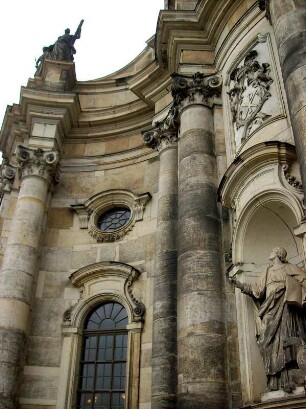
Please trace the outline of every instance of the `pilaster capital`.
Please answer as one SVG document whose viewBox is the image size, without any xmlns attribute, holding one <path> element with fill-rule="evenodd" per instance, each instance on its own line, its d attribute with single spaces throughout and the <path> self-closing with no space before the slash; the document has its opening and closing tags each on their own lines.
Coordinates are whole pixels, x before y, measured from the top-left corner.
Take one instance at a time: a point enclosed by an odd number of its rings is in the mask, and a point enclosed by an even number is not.
<svg viewBox="0 0 306 409">
<path fill-rule="evenodd" d="M 40 148 L 34 149 L 30 149 L 20 145 L 17 147 L 16 158 L 18 165 L 18 169 L 20 178 L 28 176 L 36 176 L 40 177 L 44 179 L 49 183 L 53 181 L 58 182 L 59 178 L 59 155 L 58 151 L 47 151 L 47 152 Z"/>
<path fill-rule="evenodd" d="M 0 168 L 0 197 L 2 197 L 4 192 L 6 191 L 10 191 L 14 181 L 16 173 L 16 171 L 14 166 L 10 165 L 9 161 L 4 155 L 3 160 L 3 161 Z"/>
<path fill-rule="evenodd" d="M 147 146 L 160 152 L 167 148 L 172 146 L 176 144 L 178 137 L 178 127 L 179 123 L 178 118 L 178 107 L 174 104 L 173 104 L 164 120 L 160 122 L 159 121 L 155 122 L 154 127 L 148 130 L 142 131 L 144 144 Z"/>
<path fill-rule="evenodd" d="M 222 84 L 222 79 L 221 75 L 215 75 L 205 76 L 203 73 L 197 72 L 192 77 L 188 76 L 184 76 L 176 73 L 171 74 L 172 80 L 172 95 L 174 99 L 174 105 L 181 108 L 194 104 L 201 104 L 210 107 L 213 105 L 213 98 L 216 96 L 220 96 L 220 92 Z"/>
<path fill-rule="evenodd" d="M 259 9 L 263 11 L 266 11 L 266 17 L 271 23 L 270 8 L 270 0 L 259 0 Z"/>
</svg>

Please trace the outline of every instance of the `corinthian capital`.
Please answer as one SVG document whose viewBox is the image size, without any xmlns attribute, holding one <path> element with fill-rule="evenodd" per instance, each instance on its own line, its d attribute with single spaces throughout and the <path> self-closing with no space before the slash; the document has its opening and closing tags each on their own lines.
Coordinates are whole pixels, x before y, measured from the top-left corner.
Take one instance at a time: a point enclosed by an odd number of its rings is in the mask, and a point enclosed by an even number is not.
<svg viewBox="0 0 306 409">
<path fill-rule="evenodd" d="M 174 103 L 178 106 L 183 106 L 194 103 L 200 103 L 208 106 L 212 106 L 214 96 L 219 96 L 222 83 L 222 79 L 220 75 L 206 76 L 202 73 L 197 72 L 191 77 L 184 76 L 176 73 L 172 74 L 172 95 L 174 99 Z"/>
<path fill-rule="evenodd" d="M 144 144 L 151 148 L 159 151 L 160 152 L 164 149 L 175 144 L 177 140 L 178 130 L 178 107 L 174 104 L 173 104 L 164 120 L 160 122 L 155 122 L 154 127 L 148 130 L 142 131 Z"/>
<path fill-rule="evenodd" d="M 58 181 L 59 174 L 59 170 L 58 166 L 59 162 L 59 153 L 56 151 L 45 151 L 40 148 L 36 149 L 30 149 L 20 145 L 17 148 L 16 158 L 17 160 L 19 173 L 20 177 L 23 177 L 33 175 L 38 176 L 43 178 L 49 182 L 54 181 Z"/>
</svg>

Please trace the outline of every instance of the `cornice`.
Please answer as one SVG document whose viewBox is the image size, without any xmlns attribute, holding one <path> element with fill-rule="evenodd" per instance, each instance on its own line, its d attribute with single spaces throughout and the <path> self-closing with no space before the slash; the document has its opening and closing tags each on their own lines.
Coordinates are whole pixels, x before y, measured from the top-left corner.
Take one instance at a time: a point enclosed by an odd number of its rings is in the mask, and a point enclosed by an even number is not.
<svg viewBox="0 0 306 409">
<path fill-rule="evenodd" d="M 156 37 L 156 56 L 159 63 L 162 67 L 167 67 L 170 72 L 178 70 L 179 61 L 180 48 L 183 43 L 185 48 L 189 44 L 203 50 L 214 50 L 220 35 L 239 4 L 243 0 L 200 0 L 197 5 L 195 11 L 168 11 L 170 10 L 161 11 L 158 19 Z"/>
<path fill-rule="evenodd" d="M 52 121 L 58 124 L 58 128 L 62 138 L 69 133 L 70 129 L 76 126 L 80 112 L 80 108 L 77 94 L 68 92 L 55 92 L 21 87 L 21 94 L 20 103 L 21 115 L 29 129 L 29 131 L 33 122 L 33 118 L 40 119 L 40 120 L 45 119 Z"/>
<path fill-rule="evenodd" d="M 0 150 L 3 152 L 4 156 L 10 157 L 12 149 L 15 144 L 16 139 L 23 140 L 28 134 L 28 129 L 25 123 L 22 118 L 20 105 L 15 104 L 11 106 L 7 106 L 6 112 L 4 118 L 1 129 L 0 136 Z"/>
<path fill-rule="evenodd" d="M 127 115 L 121 120 L 112 121 L 110 120 L 105 123 L 96 123 L 94 127 L 92 122 L 83 123 L 81 127 L 76 127 L 72 129 L 66 138 L 71 141 L 75 140 L 103 138 L 105 140 L 109 139 L 113 139 L 118 136 L 122 137 L 123 136 L 132 135 L 138 132 L 140 133 L 140 130 L 146 127 L 151 123 L 155 112 L 151 109 L 141 113 L 136 111 L 134 115 Z"/>
</svg>

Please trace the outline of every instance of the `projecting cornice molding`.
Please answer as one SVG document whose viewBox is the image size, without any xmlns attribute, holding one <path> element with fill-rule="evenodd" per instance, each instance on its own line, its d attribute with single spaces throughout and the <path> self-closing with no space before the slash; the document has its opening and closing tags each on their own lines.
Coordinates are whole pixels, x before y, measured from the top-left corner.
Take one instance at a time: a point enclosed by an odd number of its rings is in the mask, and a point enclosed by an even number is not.
<svg viewBox="0 0 306 409">
<path fill-rule="evenodd" d="M 235 196 L 237 196 L 237 192 L 241 190 L 247 180 L 251 178 L 262 170 L 270 165 L 277 164 L 281 170 L 279 177 L 282 184 L 286 184 L 286 189 L 299 196 L 302 194 L 300 184 L 296 179 L 291 176 L 289 171 L 290 167 L 296 160 L 296 152 L 294 146 L 284 142 L 272 141 L 258 144 L 250 148 L 242 153 L 234 160 L 225 173 L 220 183 L 217 194 L 219 203 L 220 201 L 223 207 L 232 208 Z"/>
<path fill-rule="evenodd" d="M 241 2 L 237 0 L 199 0 L 196 9 L 192 11 L 165 10 L 160 12 L 157 25 L 156 38 L 156 57 L 161 67 L 167 68 L 171 72 L 176 71 L 179 63 L 181 49 L 192 46 L 192 49 L 210 51 L 214 51 L 217 42 L 223 30 Z"/>
</svg>

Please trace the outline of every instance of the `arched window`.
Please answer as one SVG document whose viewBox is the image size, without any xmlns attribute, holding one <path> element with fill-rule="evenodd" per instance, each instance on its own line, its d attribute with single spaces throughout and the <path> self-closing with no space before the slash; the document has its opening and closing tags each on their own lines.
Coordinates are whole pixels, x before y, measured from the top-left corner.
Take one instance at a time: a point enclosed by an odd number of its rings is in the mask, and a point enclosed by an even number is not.
<svg viewBox="0 0 306 409">
<path fill-rule="evenodd" d="M 124 408 L 126 395 L 125 387 L 126 383 L 126 374 L 127 346 L 128 334 L 126 328 L 128 321 L 128 316 L 125 308 L 120 304 L 116 302 L 109 302 L 98 306 L 90 312 L 86 319 L 84 327 L 78 395 L 77 406 L 78 409 L 117 409 Z"/>
</svg>

